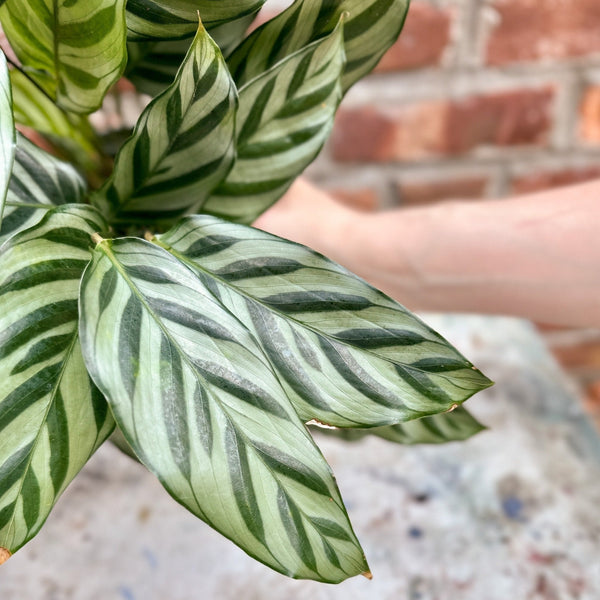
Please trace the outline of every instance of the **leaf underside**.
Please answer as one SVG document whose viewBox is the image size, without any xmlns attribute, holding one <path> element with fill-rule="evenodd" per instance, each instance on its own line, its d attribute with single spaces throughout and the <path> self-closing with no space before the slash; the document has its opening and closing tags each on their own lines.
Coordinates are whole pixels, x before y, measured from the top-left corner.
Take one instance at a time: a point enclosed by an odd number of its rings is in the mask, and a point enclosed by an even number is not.
<svg viewBox="0 0 600 600">
<path fill-rule="evenodd" d="M 293 409 L 255 339 L 186 266 L 155 245 L 132 237 L 100 243 L 82 281 L 80 328 L 84 358 L 90 374 L 108 400 L 119 427 L 137 456 L 160 480 L 174 498 L 257 559 L 288 576 L 336 582 L 369 569 L 352 530 L 330 469 Z"/>
</svg>

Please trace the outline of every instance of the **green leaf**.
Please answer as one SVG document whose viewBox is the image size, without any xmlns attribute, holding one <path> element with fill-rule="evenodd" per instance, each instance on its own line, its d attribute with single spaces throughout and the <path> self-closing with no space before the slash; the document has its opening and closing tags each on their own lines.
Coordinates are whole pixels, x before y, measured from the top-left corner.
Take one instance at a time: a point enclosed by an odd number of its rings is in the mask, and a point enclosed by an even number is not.
<svg viewBox="0 0 600 600">
<path fill-rule="evenodd" d="M 127 16 L 128 38 L 135 41 L 154 40 L 174 40 L 192 36 L 197 29 L 199 17 L 207 28 L 212 28 L 233 21 L 238 21 L 249 15 L 254 15 L 260 8 L 266 0 L 164 0 L 160 2 L 154 0 L 127 0 Z"/>
<path fill-rule="evenodd" d="M 347 59 L 342 80 L 342 85 L 344 92 L 373 68 L 387 50 L 396 40 L 404 24 L 410 0 L 297 0 L 292 6 L 251 34 L 230 56 L 228 63 L 238 87 L 243 85 L 289 55 L 333 30 L 343 15 L 344 21 L 344 45 Z"/>
<path fill-rule="evenodd" d="M 252 228 L 201 215 L 184 219 L 157 242 L 196 272 L 213 294 L 252 331 L 270 360 L 283 386 L 304 421 L 315 419 L 324 424 L 342 427 L 384 426 L 447 411 L 489 385 L 490 381 L 441 337 L 403 307 L 346 270 L 310 249 Z"/>
<path fill-rule="evenodd" d="M 266 72 L 252 80 L 239 90 L 239 109 L 237 119 L 237 158 L 233 168 L 223 183 L 219 185 L 205 204 L 200 207 L 202 212 L 249 224 L 277 200 L 289 187 L 294 180 L 313 160 L 320 151 L 330 132 L 341 97 L 340 77 L 344 66 L 343 33 L 341 23 L 331 34 L 309 45 L 278 63 Z"/>
<path fill-rule="evenodd" d="M 378 427 L 367 429 L 333 429 L 317 427 L 318 431 L 330 435 L 341 438 L 347 441 L 355 441 L 363 439 L 369 435 L 373 435 L 395 443 L 407 445 L 420 444 L 439 444 L 456 441 L 463 441 L 486 429 L 463 406 L 459 406 L 453 411 L 425 417 L 405 423 L 382 427 Z"/>
<path fill-rule="evenodd" d="M 50 209 L 61 204 L 82 202 L 85 192 L 85 184 L 76 170 L 70 165 L 57 159 L 28 141 L 24 136 L 18 134 L 14 165 L 7 194 L 4 216 L 0 230 L 0 246 L 13 235 L 38 223 Z"/>
<path fill-rule="evenodd" d="M 65 110 L 80 113 L 89 113 L 99 108 L 107 90 L 120 76 L 126 64 L 126 38 L 124 0 L 99 0 L 52 2 L 45 0 L 30 0 L 26 2 L 9 2 L 0 9 L 2 26 L 13 49 L 24 66 L 25 72 L 52 98 Z"/>
<path fill-rule="evenodd" d="M 257 559 L 289 576 L 335 582 L 367 570 L 365 559 L 353 533 L 330 469 L 296 414 L 252 335 L 219 303 L 192 272 L 163 249 L 135 237 L 101 242 L 82 281 L 80 330 L 85 361 L 91 375 L 108 400 L 116 420 L 132 449 L 175 499 Z"/>
<path fill-rule="evenodd" d="M 201 25 L 173 84 L 162 94 L 153 100 L 143 112 L 130 139 L 122 148 L 116 158 L 113 174 L 93 201 L 117 222 L 148 222 L 152 220 L 171 220 L 193 209 L 220 183 L 230 169 L 234 156 L 234 132 L 237 98 L 235 88 L 219 49 Z"/>
<path fill-rule="evenodd" d="M 90 234 L 107 226 L 96 210 L 82 205 L 66 205 L 54 209 L 37 225 L 14 236 L 0 249 L 0 357 L 0 528 L 0 546 L 12 553 L 34 536 L 42 525 L 60 494 L 110 432 L 114 425 L 105 400 L 90 380 L 83 362 L 78 337 L 78 294 L 80 278 L 90 259 Z"/>
<path fill-rule="evenodd" d="M 80 166 L 85 170 L 91 171 L 97 167 L 99 159 L 97 147 L 98 141 L 94 132 L 86 116 L 67 112 L 60 108 L 29 79 L 20 71 L 13 69 L 10 73 L 13 95 L 13 102 L 15 121 L 40 133 L 69 157 L 70 161 Z"/>
<path fill-rule="evenodd" d="M 6 60 L 4 53 L 0 49 L 0 231 L 8 187 L 13 166 L 16 140 L 12 106 L 12 98 L 11 87 Z"/>
</svg>

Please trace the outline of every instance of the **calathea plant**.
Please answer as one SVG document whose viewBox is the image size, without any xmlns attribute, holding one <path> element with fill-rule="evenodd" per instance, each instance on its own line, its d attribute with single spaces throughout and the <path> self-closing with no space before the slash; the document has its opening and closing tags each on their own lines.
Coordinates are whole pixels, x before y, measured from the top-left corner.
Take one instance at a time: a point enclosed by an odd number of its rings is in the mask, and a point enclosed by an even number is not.
<svg viewBox="0 0 600 600">
<path fill-rule="evenodd" d="M 300 0 L 246 37 L 245 33 L 264 0 L 6 0 L 0 10 L 0 20 L 14 56 L 0 65 L 0 244 L 0 562 L 36 535 L 61 493 L 94 452 L 116 429 L 140 462 L 155 474 L 173 498 L 258 560 L 286 575 L 334 583 L 369 570 L 330 470 L 306 426 L 309 422 L 362 430 L 402 443 L 462 440 L 481 428 L 460 404 L 490 382 L 442 338 L 398 304 L 336 264 L 309 249 L 250 227 L 254 219 L 276 201 L 321 150 L 344 92 L 374 66 L 401 31 L 409 0 Z M 101 145 L 85 116 L 99 108 L 109 88 L 122 74 L 152 98 L 115 157 L 101 157 Z M 66 162 L 15 133 L 14 120 L 44 135 Z M 115 158 L 108 177 L 101 183 L 102 167 Z"/>
</svg>

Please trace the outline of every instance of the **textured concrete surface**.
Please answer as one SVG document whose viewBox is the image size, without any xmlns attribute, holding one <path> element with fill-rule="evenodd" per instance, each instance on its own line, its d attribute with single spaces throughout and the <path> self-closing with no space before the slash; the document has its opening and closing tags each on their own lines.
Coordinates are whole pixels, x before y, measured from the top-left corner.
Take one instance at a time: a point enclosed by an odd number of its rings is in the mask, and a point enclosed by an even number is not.
<svg viewBox="0 0 600 600">
<path fill-rule="evenodd" d="M 468 406 L 490 428 L 467 442 L 437 447 L 401 447 L 373 439 L 351 445 L 328 438 L 319 441 L 333 468 L 375 577 L 371 582 L 359 577 L 336 586 L 289 580 L 263 567 L 177 506 L 146 471 L 109 446 L 102 448 L 67 491 L 38 537 L 0 568 L 0 600 L 197 600 L 201 599 L 290 600 L 370 599 L 383 600 L 596 600 L 600 595 L 600 526 L 598 514 L 600 503 L 600 442 L 568 385 L 531 328 L 526 323 L 509 319 L 427 317 L 429 322 L 453 341 L 498 384 L 469 401 Z"/>
</svg>

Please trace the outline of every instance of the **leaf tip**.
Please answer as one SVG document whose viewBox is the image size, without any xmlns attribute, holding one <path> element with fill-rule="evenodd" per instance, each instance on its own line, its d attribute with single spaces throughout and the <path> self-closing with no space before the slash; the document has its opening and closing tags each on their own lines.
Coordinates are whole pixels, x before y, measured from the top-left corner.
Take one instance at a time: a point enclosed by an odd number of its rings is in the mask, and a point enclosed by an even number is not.
<svg viewBox="0 0 600 600">
<path fill-rule="evenodd" d="M 366 571 L 361 573 L 362 576 L 369 580 L 372 580 L 373 578 L 373 576 L 371 572 L 370 571 Z"/>
<path fill-rule="evenodd" d="M 1 547 L 0 548 L 0 565 L 1 565 L 7 561 L 11 556 L 12 555 L 10 551 L 5 548 Z"/>
</svg>

